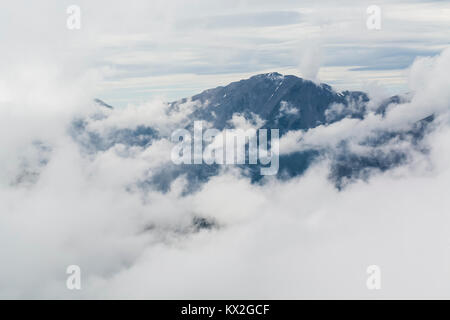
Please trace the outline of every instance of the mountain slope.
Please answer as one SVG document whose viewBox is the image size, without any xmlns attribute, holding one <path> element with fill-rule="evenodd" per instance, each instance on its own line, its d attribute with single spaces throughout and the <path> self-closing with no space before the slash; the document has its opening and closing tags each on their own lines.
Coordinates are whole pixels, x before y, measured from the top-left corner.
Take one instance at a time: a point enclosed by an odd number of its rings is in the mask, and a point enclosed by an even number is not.
<svg viewBox="0 0 450 320">
<path fill-rule="evenodd" d="M 190 98 L 195 102 L 199 102 L 203 107 L 193 112 L 192 119 L 201 119 L 212 123 L 214 127 L 220 130 L 227 127 L 227 122 L 231 120 L 233 115 L 237 113 L 248 117 L 252 114 L 256 115 L 265 121 L 263 128 L 279 128 L 282 134 L 290 130 L 307 129 L 312 128 L 318 125 L 331 122 L 326 113 L 330 106 L 334 104 L 342 104 L 346 110 L 349 105 L 357 105 L 362 109 L 352 109 L 352 113 L 347 115 L 361 117 L 364 106 L 368 99 L 367 95 L 362 92 L 351 92 L 347 91 L 340 93 L 333 91 L 331 87 L 325 84 L 318 85 L 311 81 L 305 80 L 292 75 L 284 76 L 278 73 L 269 73 L 254 76 L 248 79 L 232 83 L 226 86 L 207 90 Z M 172 103 L 173 106 L 187 102 L 188 98 Z M 342 117 L 336 117 L 333 121 L 338 121 Z"/>
<path fill-rule="evenodd" d="M 178 110 L 184 104 L 188 102 L 197 105 L 188 116 L 188 122 L 181 125 L 192 131 L 193 122 L 199 120 L 207 121 L 215 129 L 234 128 L 233 116 L 238 115 L 262 128 L 279 129 L 282 136 L 289 132 L 301 130 L 305 132 L 320 126 L 326 127 L 345 118 L 363 119 L 367 115 L 369 98 L 366 93 L 358 91 L 349 91 L 337 92 L 326 84 L 319 84 L 290 75 L 284 76 L 278 73 L 269 73 L 255 76 L 212 89 L 206 90 L 199 94 L 169 104 L 169 112 Z M 367 151 L 363 154 L 356 152 L 349 141 L 341 140 L 336 147 L 312 147 L 280 156 L 278 179 L 287 179 L 300 175 L 320 157 L 325 156 L 331 161 L 330 177 L 335 183 L 336 187 L 341 188 L 354 179 L 367 179 L 373 171 L 385 171 L 408 161 L 408 153 L 401 149 L 384 148 L 393 142 L 404 141 L 411 144 L 410 148 L 420 149 L 420 142 L 433 118 L 429 117 L 417 123 L 413 128 L 399 132 L 386 131 L 374 133 L 369 140 L 358 142 L 360 147 Z M 190 183 L 188 192 L 194 190 L 211 177 L 219 173 L 221 166 L 201 164 L 197 165 L 175 165 L 168 160 L 150 179 L 143 181 L 142 185 L 156 186 L 163 190 L 168 190 L 173 180 L 184 174 Z M 97 144 L 97 149 L 105 150 L 117 143 L 133 146 L 145 147 L 160 139 L 168 139 L 154 128 L 146 127 L 139 127 L 135 129 L 121 129 L 109 134 L 105 143 L 100 136 L 92 136 L 91 140 Z M 375 109 L 375 113 L 380 114 L 384 117 L 387 109 L 405 101 L 406 97 L 394 96 L 385 100 Z M 239 165 L 243 174 L 249 176 L 253 182 L 261 181 L 260 165 Z M 99 99 L 98 105 L 111 107 Z M 83 125 L 78 123 L 79 130 L 83 130 Z"/>
</svg>

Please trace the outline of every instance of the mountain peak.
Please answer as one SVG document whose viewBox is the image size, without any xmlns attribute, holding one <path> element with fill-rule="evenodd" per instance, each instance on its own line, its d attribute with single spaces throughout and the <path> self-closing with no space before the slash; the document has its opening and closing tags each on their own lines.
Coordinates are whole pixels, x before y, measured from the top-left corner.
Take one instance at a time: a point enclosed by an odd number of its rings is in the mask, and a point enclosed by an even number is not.
<svg viewBox="0 0 450 320">
<path fill-rule="evenodd" d="M 261 78 L 266 78 L 272 80 L 280 80 L 284 79 L 284 75 L 281 74 L 277 72 L 270 72 L 272 73 L 267 73 L 255 75 L 256 76 L 251 77 L 251 79 L 254 78 L 254 79 Z"/>
<path fill-rule="evenodd" d="M 264 127 L 269 128 L 279 128 L 281 133 L 291 130 L 306 129 L 332 121 L 336 121 L 345 116 L 361 116 L 364 109 L 364 104 L 367 100 L 366 94 L 359 92 L 346 92 L 338 94 L 328 85 L 323 83 L 319 84 L 293 75 L 283 75 L 277 72 L 272 72 L 255 75 L 250 78 L 230 83 L 230 84 L 203 91 L 190 99 L 203 107 L 197 109 L 192 113 L 191 118 L 204 120 L 211 123 L 214 127 L 220 130 L 228 126 L 234 114 L 243 115 L 247 120 L 257 116 L 265 122 Z M 332 105 L 342 105 L 342 112 L 338 112 L 337 108 L 327 111 Z M 186 98 L 172 103 L 173 106 L 187 101 Z M 349 105 L 361 106 L 361 108 L 344 108 Z"/>
</svg>

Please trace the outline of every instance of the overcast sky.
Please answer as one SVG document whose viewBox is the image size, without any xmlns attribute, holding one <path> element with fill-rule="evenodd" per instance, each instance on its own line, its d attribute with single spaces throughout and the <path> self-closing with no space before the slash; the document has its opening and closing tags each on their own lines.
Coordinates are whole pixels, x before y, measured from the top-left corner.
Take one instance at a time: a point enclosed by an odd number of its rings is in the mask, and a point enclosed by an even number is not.
<svg viewBox="0 0 450 320">
<path fill-rule="evenodd" d="M 184 1 L 177 0 L 131 1 L 79 1 L 41 1 L 37 3 L 18 1 L 3 7 L 0 13 L 0 41 L 10 48 L 3 62 L 8 63 L 16 58 L 22 61 L 33 59 L 60 61 L 66 73 L 92 70 L 99 79 L 95 84 L 96 95 L 114 105 L 124 106 L 128 103 L 137 103 L 159 96 L 171 100 L 192 95 L 206 89 L 265 72 L 276 71 L 310 78 L 315 77 L 340 89 L 364 89 L 375 82 L 384 86 L 392 93 L 407 91 L 405 69 L 419 56 L 434 56 L 450 43 L 450 7 L 447 1 L 335 1 L 304 1 L 282 0 L 278 1 L 244 0 L 209 1 L 204 0 Z M 366 23 L 368 16 L 366 10 L 369 5 L 378 5 L 382 11 L 382 30 L 367 30 Z M 66 26 L 67 7 L 74 4 L 81 8 L 81 30 L 68 30 Z"/>
</svg>

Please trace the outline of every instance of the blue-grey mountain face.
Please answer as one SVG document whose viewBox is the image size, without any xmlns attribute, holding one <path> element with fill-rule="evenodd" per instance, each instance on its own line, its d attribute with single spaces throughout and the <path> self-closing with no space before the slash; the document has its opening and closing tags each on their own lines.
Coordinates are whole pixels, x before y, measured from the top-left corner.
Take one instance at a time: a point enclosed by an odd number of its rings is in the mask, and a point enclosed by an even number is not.
<svg viewBox="0 0 450 320">
<path fill-rule="evenodd" d="M 170 110 L 177 110 L 181 104 L 191 101 L 199 105 L 189 116 L 189 122 L 185 127 L 192 130 L 193 121 L 202 120 L 211 123 L 213 127 L 220 130 L 233 127 L 232 116 L 238 114 L 250 121 L 255 121 L 255 116 L 262 124 L 261 128 L 279 128 L 281 137 L 292 130 L 307 130 L 322 125 L 328 125 L 347 117 L 362 119 L 367 113 L 367 104 L 369 100 L 367 94 L 357 91 L 336 92 L 327 84 L 318 84 L 293 76 L 284 76 L 278 73 L 255 75 L 250 78 L 205 91 L 190 98 L 170 103 Z M 419 148 L 419 143 L 426 131 L 428 124 L 434 120 L 431 116 L 416 123 L 414 127 L 404 132 L 380 132 L 369 140 L 362 142 L 363 145 L 374 149 L 364 156 L 352 153 L 346 141 L 341 141 L 338 147 L 332 150 L 322 149 L 312 149 L 281 156 L 278 179 L 287 179 L 300 175 L 320 156 L 325 155 L 331 159 L 331 178 L 339 189 L 353 179 L 366 179 L 374 169 L 383 171 L 407 161 L 407 154 L 401 151 L 382 151 L 379 147 L 387 144 L 394 139 L 412 141 L 412 148 Z M 151 179 L 142 182 L 142 186 L 149 185 L 156 186 L 163 190 L 169 189 L 172 181 L 181 175 L 186 175 L 190 183 L 190 191 L 194 190 L 204 182 L 219 172 L 219 165 L 175 165 L 169 160 Z M 156 129 L 148 127 L 140 127 L 134 130 L 118 130 L 108 137 L 90 136 L 91 142 L 99 149 L 105 150 L 117 143 L 132 145 L 146 146 L 163 137 Z M 242 165 L 243 173 L 256 182 L 261 180 L 259 165 Z M 384 115 L 389 106 L 404 102 L 405 98 L 394 96 L 381 103 L 375 112 Z M 75 137 L 77 132 L 83 131 L 83 123 L 81 119 L 74 127 Z M 98 104 L 107 108 L 111 107 L 99 99 Z"/>
<path fill-rule="evenodd" d="M 363 115 L 365 103 L 369 101 L 367 95 L 362 92 L 351 92 L 347 91 L 340 93 L 333 91 L 331 87 L 325 84 L 316 85 L 315 83 L 291 75 L 285 76 L 278 73 L 271 73 L 257 75 L 245 80 L 234 82 L 226 86 L 207 90 L 190 98 L 195 102 L 199 102 L 206 106 L 193 112 L 192 118 L 204 120 L 212 123 L 214 128 L 221 129 L 229 127 L 228 123 L 236 112 L 250 118 L 251 114 L 255 114 L 265 121 L 263 128 L 279 128 L 282 135 L 290 130 L 306 129 L 313 128 L 319 125 L 339 120 L 348 115 L 358 117 Z M 331 120 L 327 118 L 326 110 L 333 104 L 341 104 L 345 106 L 354 105 L 362 108 L 357 110 L 351 110 L 351 114 L 343 114 Z M 185 103 L 187 98 L 172 104 L 175 108 L 179 103 Z"/>
</svg>

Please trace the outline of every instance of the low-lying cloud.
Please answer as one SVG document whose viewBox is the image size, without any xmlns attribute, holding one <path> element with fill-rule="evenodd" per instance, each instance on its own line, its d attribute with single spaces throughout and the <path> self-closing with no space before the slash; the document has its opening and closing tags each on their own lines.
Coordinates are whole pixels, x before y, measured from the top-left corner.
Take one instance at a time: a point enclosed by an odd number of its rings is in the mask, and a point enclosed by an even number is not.
<svg viewBox="0 0 450 320">
<path fill-rule="evenodd" d="M 189 181 L 182 176 L 175 180 L 166 193 L 151 187 L 142 187 L 141 182 L 159 173 L 170 161 L 171 141 L 163 133 L 184 120 L 189 110 L 199 107 L 188 103 L 176 112 L 170 112 L 164 102 L 154 101 L 143 105 L 111 110 L 92 105 L 89 82 L 84 75 L 69 82 L 60 80 L 61 72 L 48 73 L 46 68 L 32 73 L 37 77 L 44 73 L 49 77 L 46 82 L 32 81 L 26 94 L 20 91 L 21 80 L 2 91 L 0 106 L 0 165 L 0 236 L 1 248 L 0 297 L 5 298 L 377 298 L 446 298 L 450 289 L 449 212 L 450 163 L 449 80 L 450 50 L 435 58 L 419 59 L 411 68 L 412 100 L 388 110 L 385 117 L 369 113 L 364 119 L 344 119 L 336 123 L 285 136 L 280 145 L 281 153 L 299 151 L 304 144 L 333 149 L 343 140 L 358 142 L 375 131 L 403 129 L 431 114 L 437 115 L 432 127 L 422 142 L 428 152 L 416 152 L 405 140 L 388 146 L 408 151 L 409 159 L 405 164 L 384 172 L 374 172 L 368 181 L 356 181 L 340 191 L 329 181 L 330 165 L 328 158 L 316 162 L 303 176 L 285 180 L 270 177 L 262 184 L 253 184 L 236 168 L 224 169 L 193 193 L 183 193 Z M 163 134 L 146 146 L 113 142 L 104 149 L 86 148 L 92 142 L 89 135 L 75 135 L 72 129 L 74 119 L 85 119 L 86 131 L 114 141 L 114 131 L 141 126 L 156 126 Z M 375 264 L 382 269 L 382 291 L 369 291 L 366 287 L 366 267 Z M 66 266 L 79 265 L 82 271 L 82 291 L 71 291 L 66 288 Z M 207 219 L 214 227 L 195 228 L 195 218 Z M 95 82 L 95 74 L 87 77 Z"/>
</svg>

